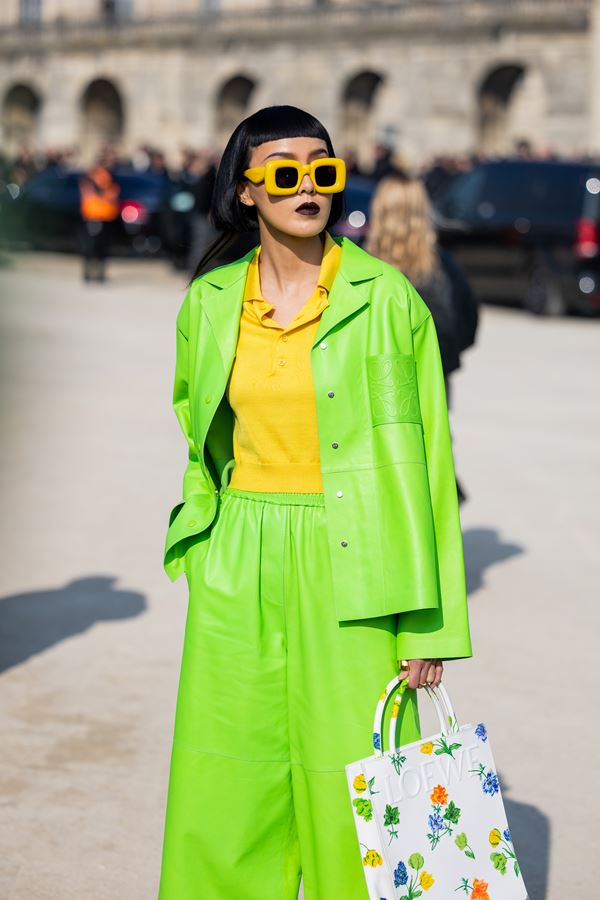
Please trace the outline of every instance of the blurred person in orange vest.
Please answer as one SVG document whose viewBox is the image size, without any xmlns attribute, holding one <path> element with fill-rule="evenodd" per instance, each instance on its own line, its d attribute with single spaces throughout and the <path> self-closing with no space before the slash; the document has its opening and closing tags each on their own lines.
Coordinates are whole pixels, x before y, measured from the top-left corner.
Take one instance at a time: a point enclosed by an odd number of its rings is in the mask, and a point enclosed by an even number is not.
<svg viewBox="0 0 600 900">
<path fill-rule="evenodd" d="M 109 167 L 114 160 L 111 156 L 105 153 L 98 163 L 79 178 L 80 208 L 83 225 L 82 231 L 83 275 L 85 281 L 95 280 L 104 281 L 106 260 L 109 254 L 112 228 L 120 212 L 119 198 L 120 188 L 116 182 Z"/>
</svg>

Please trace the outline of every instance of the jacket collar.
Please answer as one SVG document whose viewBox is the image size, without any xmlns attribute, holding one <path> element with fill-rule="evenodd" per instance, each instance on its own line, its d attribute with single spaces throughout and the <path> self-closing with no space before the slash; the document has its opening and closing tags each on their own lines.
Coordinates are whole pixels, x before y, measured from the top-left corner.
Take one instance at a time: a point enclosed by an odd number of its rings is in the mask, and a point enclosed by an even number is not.
<svg viewBox="0 0 600 900">
<path fill-rule="evenodd" d="M 202 276 L 202 284 L 208 284 L 218 290 L 202 292 L 200 301 L 211 324 L 213 334 L 218 344 L 227 372 L 235 353 L 246 277 L 250 262 L 256 250 L 255 246 L 245 255 L 236 261 L 212 270 Z M 314 344 L 318 342 L 338 324 L 369 303 L 370 293 L 368 282 L 382 274 L 383 266 L 380 260 L 365 251 L 347 237 L 337 237 L 333 238 L 341 246 L 342 252 L 339 266 L 329 296 L 329 304 L 323 312 L 315 338 Z"/>
</svg>

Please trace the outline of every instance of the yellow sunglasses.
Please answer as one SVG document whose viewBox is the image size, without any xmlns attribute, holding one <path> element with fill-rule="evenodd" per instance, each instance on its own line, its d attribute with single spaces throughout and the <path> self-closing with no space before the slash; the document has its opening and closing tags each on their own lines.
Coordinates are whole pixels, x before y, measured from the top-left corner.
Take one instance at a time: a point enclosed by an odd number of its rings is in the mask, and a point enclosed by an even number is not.
<svg viewBox="0 0 600 900">
<path fill-rule="evenodd" d="M 308 164 L 304 164 L 292 159 L 269 160 L 264 166 L 250 168 L 244 171 L 243 175 L 253 183 L 257 184 L 264 180 L 267 193 L 274 195 L 286 195 L 296 193 L 304 177 L 308 173 L 317 192 L 324 194 L 340 192 L 344 189 L 346 178 L 346 168 L 344 160 L 340 158 L 319 158 Z"/>
</svg>

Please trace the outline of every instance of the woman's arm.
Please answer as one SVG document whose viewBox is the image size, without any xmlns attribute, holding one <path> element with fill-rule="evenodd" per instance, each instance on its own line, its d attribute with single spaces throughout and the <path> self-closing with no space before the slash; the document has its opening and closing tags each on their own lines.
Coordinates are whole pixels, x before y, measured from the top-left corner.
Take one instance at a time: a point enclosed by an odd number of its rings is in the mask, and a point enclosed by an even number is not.
<svg viewBox="0 0 600 900">
<path fill-rule="evenodd" d="M 214 512 L 214 489 L 204 473 L 192 436 L 189 388 L 189 312 L 190 292 L 188 291 L 177 317 L 176 340 L 176 356 L 173 392 L 173 407 L 188 445 L 188 462 L 183 476 L 182 499 L 171 511 L 165 542 L 164 557 L 164 569 L 172 581 L 183 573 L 185 568 L 185 557 L 188 549 L 197 539 L 197 535 L 209 525 Z"/>
<path fill-rule="evenodd" d="M 398 614 L 397 647 L 398 659 L 448 659 L 472 656 L 468 618 L 462 536 L 443 373 L 438 342 L 434 322 L 426 305 L 414 287 L 406 280 L 411 308 L 413 347 L 416 365 L 417 386 L 423 426 L 423 435 L 434 524 L 438 566 L 439 606 L 433 609 L 417 610 Z"/>
<path fill-rule="evenodd" d="M 185 501 L 189 496 L 200 489 L 199 482 L 203 483 L 203 490 L 205 480 L 192 437 L 190 414 L 189 379 L 189 357 L 188 348 L 190 291 L 187 292 L 177 317 L 176 328 L 176 352 L 175 371 L 173 389 L 173 408 L 188 445 L 188 462 L 183 478 L 182 497 Z"/>
</svg>

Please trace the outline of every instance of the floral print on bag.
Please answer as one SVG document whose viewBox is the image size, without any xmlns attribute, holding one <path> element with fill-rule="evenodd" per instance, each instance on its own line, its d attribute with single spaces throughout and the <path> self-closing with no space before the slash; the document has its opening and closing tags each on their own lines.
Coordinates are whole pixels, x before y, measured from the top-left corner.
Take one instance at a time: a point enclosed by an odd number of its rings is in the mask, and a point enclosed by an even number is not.
<svg viewBox="0 0 600 900">
<path fill-rule="evenodd" d="M 398 831 L 394 826 L 399 824 L 399 810 L 397 806 L 393 806 L 390 804 L 386 804 L 383 822 L 384 826 L 387 827 L 390 838 L 390 845 L 394 837 L 398 838 Z"/>
<path fill-rule="evenodd" d="M 406 865 L 403 861 L 399 861 L 394 871 L 394 883 L 395 887 L 405 887 L 407 892 L 400 897 L 399 900 L 414 900 L 422 895 L 423 891 L 427 891 L 431 888 L 435 881 L 432 875 L 423 869 L 424 863 L 424 859 L 422 855 L 418 853 L 413 853 L 408 860 L 408 867 L 414 870 L 414 875 L 409 873 Z"/>
<path fill-rule="evenodd" d="M 373 814 L 372 801 L 366 798 L 359 797 L 352 800 L 352 802 L 355 808 L 357 815 L 363 817 L 367 822 L 372 820 Z"/>
<path fill-rule="evenodd" d="M 354 778 L 353 783 L 354 790 L 358 793 L 368 790 L 371 795 L 378 793 L 380 792 L 373 789 L 375 778 L 373 777 L 367 782 L 364 774 L 359 774 Z"/>
<path fill-rule="evenodd" d="M 488 883 L 481 879 L 474 879 L 472 884 L 470 884 L 468 878 L 462 878 L 461 884 L 456 889 L 456 891 L 463 891 L 468 894 L 470 893 L 470 900 L 492 900 L 488 891 Z"/>
<path fill-rule="evenodd" d="M 464 852 L 466 856 L 472 859 L 475 859 L 475 854 L 471 848 L 468 843 L 468 839 L 466 833 L 462 832 L 456 836 L 455 840 L 455 844 L 460 851 Z"/>
<path fill-rule="evenodd" d="M 452 835 L 453 831 L 452 825 L 457 825 L 462 811 L 455 805 L 453 801 L 449 801 L 448 793 L 445 787 L 438 784 L 433 790 L 430 796 L 433 806 L 433 811 L 428 818 L 428 824 L 430 831 L 427 835 L 432 851 L 436 848 L 441 839 L 445 835 Z M 442 807 L 446 808 L 442 816 Z"/>
<path fill-rule="evenodd" d="M 363 858 L 362 856 L 363 865 L 374 868 L 383 864 L 383 858 L 377 850 L 368 848 L 363 844 L 361 842 L 360 846 L 366 848 L 366 852 Z"/>
<path fill-rule="evenodd" d="M 433 742 L 435 748 L 433 752 L 436 755 L 449 754 L 454 760 L 454 751 L 462 747 L 461 743 L 456 742 L 449 744 L 448 743 L 443 735 L 441 737 Z"/>
<path fill-rule="evenodd" d="M 513 869 L 515 876 L 519 876 L 520 871 L 512 843 L 510 831 L 507 827 L 502 832 L 497 828 L 490 830 L 489 841 L 491 846 L 498 849 L 494 851 L 490 854 L 490 858 L 496 870 L 505 876 L 507 869 L 508 860 L 513 860 Z"/>
<path fill-rule="evenodd" d="M 499 792 L 500 788 L 499 781 L 497 774 L 492 770 L 485 771 L 485 766 L 480 763 L 477 769 L 468 770 L 478 775 L 481 779 L 483 792 L 491 796 Z"/>
<path fill-rule="evenodd" d="M 483 723 L 479 723 L 475 728 L 475 734 L 483 743 L 487 742 L 488 737 L 487 733 L 487 729 Z"/>
<path fill-rule="evenodd" d="M 406 761 L 406 756 L 402 755 L 400 751 L 397 750 L 389 754 L 389 758 L 392 763 L 397 774 L 400 774 L 400 771 L 403 765 Z"/>
</svg>

